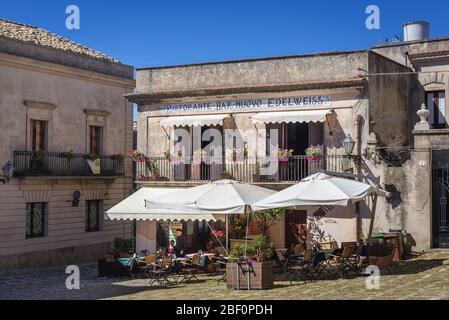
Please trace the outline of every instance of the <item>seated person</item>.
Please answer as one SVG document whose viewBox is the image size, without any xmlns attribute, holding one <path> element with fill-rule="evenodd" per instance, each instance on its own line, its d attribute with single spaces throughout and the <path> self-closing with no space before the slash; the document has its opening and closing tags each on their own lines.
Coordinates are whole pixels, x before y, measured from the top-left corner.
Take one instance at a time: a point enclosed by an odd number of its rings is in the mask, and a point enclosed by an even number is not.
<svg viewBox="0 0 449 320">
<path fill-rule="evenodd" d="M 175 245 L 174 240 L 171 240 L 169 243 L 168 247 L 167 245 L 165 252 L 166 250 L 166 255 L 170 257 L 175 253 Z"/>
</svg>

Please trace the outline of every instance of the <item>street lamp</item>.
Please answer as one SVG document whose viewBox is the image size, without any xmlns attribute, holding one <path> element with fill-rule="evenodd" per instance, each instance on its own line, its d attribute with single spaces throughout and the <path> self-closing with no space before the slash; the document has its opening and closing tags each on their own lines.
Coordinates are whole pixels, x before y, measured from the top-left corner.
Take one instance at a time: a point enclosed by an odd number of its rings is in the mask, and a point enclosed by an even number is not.
<svg viewBox="0 0 449 320">
<path fill-rule="evenodd" d="M 347 155 L 350 156 L 352 153 L 355 146 L 355 142 L 352 138 L 350 134 L 348 134 L 346 138 L 342 141 L 343 146 Z"/>
<path fill-rule="evenodd" d="M 5 184 L 12 178 L 14 172 L 14 168 L 9 160 L 2 168 L 3 172 L 3 177 L 0 177 L 0 181 L 2 181 L 4 185 Z"/>
</svg>

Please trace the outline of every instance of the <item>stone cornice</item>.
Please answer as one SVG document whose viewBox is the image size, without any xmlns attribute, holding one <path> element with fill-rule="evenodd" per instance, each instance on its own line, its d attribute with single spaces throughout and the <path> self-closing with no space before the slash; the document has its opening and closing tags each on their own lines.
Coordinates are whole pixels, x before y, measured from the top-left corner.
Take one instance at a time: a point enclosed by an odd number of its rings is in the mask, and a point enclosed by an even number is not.
<svg viewBox="0 0 449 320">
<path fill-rule="evenodd" d="M 109 116 L 111 113 L 107 111 L 103 110 L 87 109 L 82 110 L 88 115 L 94 116 L 98 116 L 105 117 Z"/>
<path fill-rule="evenodd" d="M 91 81 L 107 85 L 130 88 L 135 88 L 135 80 L 131 79 L 127 79 L 91 71 L 76 68 L 69 66 L 48 62 L 35 60 L 30 58 L 13 55 L 0 52 L 0 65 L 5 65 L 10 67 L 56 75 L 86 81 Z"/>
<path fill-rule="evenodd" d="M 52 111 L 58 107 L 54 104 L 45 102 L 36 101 L 26 100 L 25 99 L 24 104 L 27 108 L 30 108 L 39 109 Z"/>
<path fill-rule="evenodd" d="M 443 129 L 437 129 L 419 130 L 413 130 L 412 133 L 414 135 L 448 135 L 449 137 L 449 128 L 445 128 Z"/>
</svg>

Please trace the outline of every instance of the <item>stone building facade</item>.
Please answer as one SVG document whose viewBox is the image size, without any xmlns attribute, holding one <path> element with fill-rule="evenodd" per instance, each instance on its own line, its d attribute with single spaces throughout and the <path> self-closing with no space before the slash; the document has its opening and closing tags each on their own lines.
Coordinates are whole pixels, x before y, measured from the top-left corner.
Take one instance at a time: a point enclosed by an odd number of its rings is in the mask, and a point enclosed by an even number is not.
<svg viewBox="0 0 449 320">
<path fill-rule="evenodd" d="M 363 51 L 339 52 L 139 69 L 136 74 L 137 91 L 126 98 L 139 105 L 138 134 L 137 148 L 151 158 L 153 166 L 138 171 L 138 185 L 156 187 L 190 186 L 219 178 L 224 171 L 233 178 L 279 190 L 297 182 L 306 175 L 321 169 L 343 173 L 350 171 L 366 176 L 380 187 L 390 193 L 390 198 L 378 197 L 374 221 L 371 216 L 374 200 L 369 198 L 358 207 L 332 208 L 323 214 L 314 208 L 287 213 L 269 232 L 277 247 L 289 247 L 292 241 L 304 241 L 306 245 L 325 240 L 352 241 L 368 236 L 370 229 L 376 232 L 402 231 L 412 249 L 417 251 L 448 246 L 449 219 L 448 214 L 449 181 L 448 126 L 447 120 L 449 109 L 445 97 L 448 86 L 448 38 L 442 38 L 382 45 Z M 180 128 L 188 129 L 188 137 L 195 137 L 194 132 L 204 133 L 206 128 L 235 129 L 242 137 L 249 156 L 242 168 L 229 159 L 219 166 L 209 165 L 176 167 L 169 159 L 180 150 L 187 151 L 180 141 L 184 139 L 175 132 Z M 279 147 L 296 149 L 287 166 L 280 166 L 277 174 L 261 178 L 259 172 L 261 159 L 267 156 L 266 150 L 269 128 L 276 128 L 280 131 Z M 347 158 L 342 147 L 342 141 L 349 133 L 357 143 L 350 159 L 360 161 L 357 167 Z M 305 148 L 318 145 L 322 153 L 321 160 L 317 163 L 304 158 Z M 155 242 L 158 224 L 154 222 L 142 222 L 151 233 L 145 235 Z M 235 144 L 221 143 L 224 156 Z M 186 227 L 189 234 L 194 233 L 195 225 L 189 222 Z M 194 141 L 189 141 L 190 154 L 195 150 Z M 299 234 L 292 240 L 291 225 Z M 251 138 L 244 132 L 255 132 L 255 138 Z M 195 145 L 207 148 L 207 144 L 199 142 Z M 425 116 L 421 121 L 418 113 Z"/>
<path fill-rule="evenodd" d="M 132 192 L 132 168 L 130 159 L 125 156 L 133 144 L 132 105 L 123 96 L 134 91 L 133 67 L 125 65 L 105 55 L 38 28 L 0 19 L 0 130 L 2 138 L 0 144 L 0 166 L 10 161 L 15 168 L 14 176 L 8 183 L 0 185 L 0 267 L 24 267 L 40 265 L 61 264 L 94 260 L 106 253 L 115 237 L 132 238 L 131 223 L 103 221 L 103 211 L 117 203 Z M 94 172 L 97 168 L 94 161 L 92 169 L 88 162 L 92 159 L 99 159 L 100 172 Z"/>
<path fill-rule="evenodd" d="M 159 173 L 163 178 L 156 181 L 137 181 L 144 186 L 187 186 L 219 178 L 222 171 L 230 172 L 233 178 L 279 190 L 297 182 L 307 175 L 321 168 L 331 171 L 373 174 L 370 164 L 364 161 L 365 156 L 374 145 L 390 145 L 399 137 L 406 137 L 409 133 L 409 114 L 410 96 L 403 92 L 411 92 L 416 80 L 408 74 L 413 70 L 408 67 L 371 50 L 362 51 L 340 52 L 199 64 L 137 70 L 137 92 L 126 96 L 129 100 L 139 105 L 138 133 L 137 148 L 159 164 Z M 289 247 L 292 243 L 291 228 L 302 229 L 305 246 L 320 241 L 334 240 L 338 242 L 351 241 L 365 233 L 369 227 L 371 200 L 367 200 L 361 207 L 333 208 L 323 216 L 318 214 L 315 208 L 287 213 L 269 232 L 277 247 Z M 189 132 L 217 125 L 221 130 L 230 129 L 237 130 L 243 138 L 248 154 L 248 164 L 243 171 L 229 161 L 215 169 L 213 165 L 205 169 L 190 167 L 179 171 L 164 160 L 164 156 L 177 152 L 175 141 L 179 141 L 176 132 L 178 127 L 191 128 Z M 280 167 L 277 174 L 255 179 L 259 160 L 267 156 L 267 134 L 269 128 L 279 129 L 279 147 L 295 149 L 287 167 Z M 342 140 L 349 134 L 357 143 L 352 155 L 366 165 L 355 168 L 343 151 Z M 319 146 L 323 155 L 317 164 L 307 159 L 304 154 L 308 146 Z M 368 74 L 393 74 L 386 80 L 369 77 Z M 235 146 L 224 141 L 222 145 L 223 153 Z M 257 132 L 253 140 L 247 132 Z M 377 224 L 376 231 L 385 226 Z M 145 171 L 143 176 L 152 175 Z M 195 229 L 187 225 L 187 230 Z"/>
</svg>

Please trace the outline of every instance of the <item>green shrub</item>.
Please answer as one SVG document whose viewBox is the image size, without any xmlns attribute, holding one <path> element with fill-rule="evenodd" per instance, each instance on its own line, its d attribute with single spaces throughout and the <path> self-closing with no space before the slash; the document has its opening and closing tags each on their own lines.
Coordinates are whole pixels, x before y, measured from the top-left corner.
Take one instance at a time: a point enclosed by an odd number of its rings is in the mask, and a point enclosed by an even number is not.
<svg viewBox="0 0 449 320">
<path fill-rule="evenodd" d="M 128 252 L 131 250 L 132 246 L 132 240 L 119 238 L 120 237 L 116 237 L 113 241 L 113 245 L 114 251 L 118 252 L 116 253 L 124 252 Z"/>
<path fill-rule="evenodd" d="M 258 235 L 252 240 L 247 243 L 246 249 L 246 253 L 247 257 L 254 257 L 260 262 L 264 261 L 268 259 L 272 256 L 273 252 L 273 245 L 266 236 Z M 230 256 L 236 258 L 245 256 L 245 244 L 238 244 L 231 249 Z"/>
<path fill-rule="evenodd" d="M 393 253 L 394 247 L 390 244 L 385 241 L 380 242 L 378 241 L 371 241 L 368 245 L 368 252 L 370 256 L 379 257 L 383 257 L 391 255 Z"/>
</svg>

